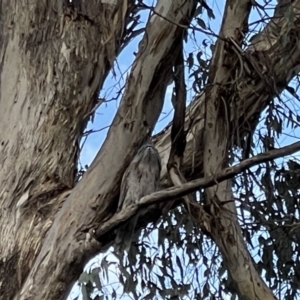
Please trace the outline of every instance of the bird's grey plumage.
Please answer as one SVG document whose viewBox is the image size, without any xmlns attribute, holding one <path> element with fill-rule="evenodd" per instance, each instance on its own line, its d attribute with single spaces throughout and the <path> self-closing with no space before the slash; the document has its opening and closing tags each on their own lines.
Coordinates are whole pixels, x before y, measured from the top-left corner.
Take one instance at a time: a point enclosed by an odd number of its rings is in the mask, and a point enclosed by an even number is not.
<svg viewBox="0 0 300 300">
<path fill-rule="evenodd" d="M 131 162 L 124 174 L 122 179 L 120 195 L 118 207 L 118 211 L 131 205 L 138 203 L 141 198 L 152 193 L 158 189 L 161 167 L 161 160 L 158 152 L 152 143 L 148 142 L 142 146 Z M 134 216 L 132 217 L 123 225 L 118 229 L 115 241 L 115 251 L 118 255 L 123 254 L 124 250 L 129 251 L 131 244 L 133 235 L 140 212 L 139 212 Z"/>
</svg>

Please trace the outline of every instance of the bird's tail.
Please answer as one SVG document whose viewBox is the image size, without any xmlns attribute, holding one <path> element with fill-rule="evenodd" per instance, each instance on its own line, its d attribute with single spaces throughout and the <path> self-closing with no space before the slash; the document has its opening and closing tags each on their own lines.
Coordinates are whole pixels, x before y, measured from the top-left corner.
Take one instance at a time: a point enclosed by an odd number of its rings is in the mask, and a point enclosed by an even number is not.
<svg viewBox="0 0 300 300">
<path fill-rule="evenodd" d="M 139 215 L 138 217 L 138 214 L 129 219 L 128 221 L 117 230 L 116 239 L 115 237 L 114 247 L 115 253 L 119 256 L 123 256 L 125 250 L 128 254 L 129 252 L 134 234 L 135 229 Z"/>
</svg>

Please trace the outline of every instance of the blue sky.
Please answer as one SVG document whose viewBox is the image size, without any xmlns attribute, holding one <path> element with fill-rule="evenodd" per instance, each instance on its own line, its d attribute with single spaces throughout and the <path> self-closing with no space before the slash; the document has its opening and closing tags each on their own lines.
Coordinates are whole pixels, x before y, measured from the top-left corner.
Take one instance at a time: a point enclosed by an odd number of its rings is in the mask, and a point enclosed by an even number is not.
<svg viewBox="0 0 300 300">
<path fill-rule="evenodd" d="M 115 98 L 117 93 L 122 87 L 126 79 L 126 75 L 130 72 L 130 68 L 135 57 L 133 53 L 137 51 L 141 36 L 138 36 L 127 46 L 119 56 L 114 67 L 114 73 L 118 76 L 114 76 L 112 71 L 108 76 L 100 93 L 101 96 L 109 102 L 103 103 L 96 112 L 93 124 L 89 123 L 86 130 L 98 130 L 103 128 L 107 128 L 99 132 L 91 134 L 85 143 L 81 153 L 80 161 L 82 165 L 90 165 L 90 164 L 99 150 L 106 137 L 108 127 L 111 123 L 117 110 L 120 99 L 111 101 L 111 99 Z M 172 86 L 169 86 L 167 90 L 166 96 L 162 113 L 153 133 L 157 133 L 163 129 L 172 119 L 172 105 L 170 101 L 172 90 Z M 214 32 L 218 32 L 221 20 L 222 13 L 225 1 L 213 1 L 212 8 L 216 17 L 216 20 L 209 20 L 205 12 L 203 18 L 207 24 L 209 23 Z M 203 39 L 210 40 L 212 39 L 210 37 L 206 37 L 201 33 L 197 32 L 196 35 L 197 42 L 192 42 L 185 45 L 185 49 L 187 54 L 191 52 L 199 51 L 199 47 L 203 47 L 201 43 Z M 145 26 L 145 22 L 147 21 L 149 12 L 147 10 L 141 12 L 141 22 L 139 26 L 141 28 Z M 187 92 L 188 101 L 191 101 L 194 94 L 191 90 L 192 79 L 189 80 L 190 85 Z M 153 5 L 152 1 L 147 0 L 143 2 L 148 5 Z M 203 49 L 204 54 L 208 52 L 208 49 Z"/>
<path fill-rule="evenodd" d="M 141 36 L 138 36 L 127 46 L 119 56 L 114 67 L 114 71 L 109 74 L 100 93 L 101 97 L 108 101 L 102 104 L 95 114 L 93 123 L 89 123 L 86 130 L 101 130 L 101 131 L 91 134 L 85 142 L 81 154 L 80 161 L 83 166 L 90 164 L 99 150 L 106 137 L 108 127 L 111 123 L 117 110 L 120 99 L 116 100 L 110 100 L 116 98 L 118 90 L 120 91 L 126 80 L 127 75 L 133 62 L 135 57 L 133 53 L 137 51 L 138 46 Z M 209 44 L 215 42 L 211 36 L 207 36 L 197 31 L 195 39 L 191 39 L 185 45 L 186 59 L 188 54 L 192 52 L 196 54 L 200 49 L 203 53 L 203 59 L 207 58 L 210 54 L 210 48 L 203 48 L 202 41 L 204 40 Z M 225 2 L 225 0 L 208 2 L 212 9 L 216 18 L 212 20 L 207 17 L 206 13 L 199 17 L 210 27 L 213 32 L 218 33 L 221 23 Z M 157 133 L 163 129 L 172 119 L 172 106 L 170 100 L 173 86 L 169 86 L 167 90 L 164 106 L 161 115 L 153 133 Z M 194 93 L 191 88 L 193 80 L 188 78 L 189 73 L 186 69 L 187 88 L 188 92 L 187 97 L 188 102 L 192 100 Z M 148 11 L 142 11 L 139 28 L 144 27 L 148 17 Z M 254 9 L 250 17 L 250 24 L 262 18 Z M 153 5 L 153 1 L 143 1 L 148 5 Z M 261 29 L 254 26 L 255 30 L 259 31 Z M 268 14 L 272 15 L 272 11 L 268 10 Z M 263 0 L 259 1 L 263 5 Z M 114 77 L 113 73 L 117 74 Z"/>
<path fill-rule="evenodd" d="M 86 130 L 104 130 L 91 134 L 85 142 L 81 153 L 80 162 L 82 166 L 90 165 L 100 148 L 106 137 L 108 131 L 108 127 L 111 123 L 117 110 L 120 99 L 111 101 L 122 87 L 126 79 L 126 74 L 130 71 L 130 67 L 135 57 L 133 53 L 137 51 L 138 45 L 141 35 L 132 41 L 123 51 L 119 56 L 115 64 L 114 73 L 118 76 L 114 76 L 112 71 L 108 76 L 100 95 L 102 97 L 109 101 L 102 104 L 96 112 L 93 123 L 89 123 Z M 167 89 L 163 110 L 158 122 L 153 133 L 157 133 L 161 130 L 172 120 L 173 114 L 172 104 L 170 100 L 172 92 L 172 84 Z M 214 32 L 218 32 L 222 18 L 221 18 L 223 11 L 224 1 L 214 1 L 212 8 L 216 17 L 216 20 L 209 20 L 205 12 L 202 17 Z M 189 43 L 185 45 L 186 55 L 191 52 L 197 53 L 201 48 L 204 54 L 209 51 L 203 48 L 202 41 L 204 38 L 209 44 L 214 41 L 209 37 L 205 37 L 202 33 L 196 32 L 195 41 Z M 107 254 L 102 254 L 89 262 L 85 269 L 89 269 L 98 266 L 103 258 Z M 188 81 L 188 86 L 187 101 L 190 102 L 195 94 L 191 89 L 192 79 L 188 79 L 188 72 L 186 72 L 186 78 Z M 110 282 L 117 284 L 118 278 L 114 275 L 117 271 L 115 264 L 110 266 Z M 148 10 L 141 12 L 141 23 L 138 27 L 144 27 L 148 17 Z M 79 291 L 76 285 L 72 291 L 70 299 L 78 295 Z M 109 262 L 117 262 L 113 255 L 109 255 Z M 152 1 L 143 1 L 148 5 L 152 5 Z"/>
<path fill-rule="evenodd" d="M 102 130 L 89 136 L 83 147 L 80 159 L 81 165 L 90 165 L 106 137 L 108 127 L 111 123 L 117 110 L 120 99 L 111 101 L 122 87 L 126 80 L 126 76 L 130 71 L 130 67 L 135 57 L 133 53 L 137 51 L 138 44 L 141 38 L 141 35 L 132 41 L 121 54 L 116 61 L 114 69 L 116 76 L 111 72 L 108 77 L 100 94 L 102 98 L 106 98 L 107 102 L 102 104 L 95 114 L 94 122 L 88 124 L 87 130 Z M 219 1 L 208 1 L 208 3 L 213 10 L 215 16 L 215 20 L 209 20 L 205 12 L 201 17 L 208 26 L 217 34 L 221 24 L 225 0 Z M 186 57 L 191 52 L 197 53 L 200 49 L 204 54 L 210 56 L 209 47 L 205 48 L 201 42 L 205 39 L 207 43 L 213 43 L 212 38 L 201 33 L 197 32 L 195 40 L 190 39 L 185 46 Z M 172 119 L 172 106 L 170 101 L 170 97 L 172 92 L 172 86 L 169 86 L 166 95 L 165 102 L 162 113 L 154 131 L 156 133 L 163 129 Z M 288 134 L 279 138 L 280 146 L 286 145 L 291 143 L 298 139 L 299 134 L 298 130 L 290 130 Z M 188 92 L 188 102 L 192 100 L 194 93 L 191 89 L 192 79 L 188 79 L 188 69 L 186 73 Z M 148 11 L 143 11 L 139 27 L 145 27 L 145 22 L 148 18 Z M 250 23 L 254 22 L 262 17 L 254 10 L 250 18 Z M 99 255 L 89 263 L 88 266 L 95 265 L 99 265 L 101 260 Z M 152 1 L 143 1 L 148 5 L 153 5 Z M 258 2 L 263 5 L 263 0 Z M 272 16 L 272 11 L 267 12 Z M 110 260 L 115 260 L 110 255 Z M 258 152 L 263 151 L 260 148 Z M 74 293 L 78 293 L 78 289 Z M 298 111 L 298 108 L 293 109 Z M 275 5 L 277 3 L 273 1 Z M 118 277 L 115 277 L 113 281 Z"/>
</svg>

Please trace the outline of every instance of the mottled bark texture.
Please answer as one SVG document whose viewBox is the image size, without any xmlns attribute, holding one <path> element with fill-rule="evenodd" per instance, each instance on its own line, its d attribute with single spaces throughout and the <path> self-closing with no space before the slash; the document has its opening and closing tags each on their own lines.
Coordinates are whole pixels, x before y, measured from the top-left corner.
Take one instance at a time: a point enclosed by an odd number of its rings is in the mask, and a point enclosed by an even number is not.
<svg viewBox="0 0 300 300">
<path fill-rule="evenodd" d="M 239 79 L 236 75 L 236 69 L 241 69 L 243 66 L 236 64 L 238 54 L 232 51 L 232 47 L 241 46 L 244 36 L 247 32 L 248 19 L 251 7 L 252 0 L 241 0 L 234 3 L 227 2 L 222 25 L 220 35 L 224 40 L 219 39 L 216 45 L 212 59 L 209 76 L 210 85 L 206 88 L 204 92 L 206 100 L 205 107 L 203 146 L 203 163 L 204 177 L 216 174 L 228 166 L 228 160 L 229 152 L 233 146 L 231 136 L 232 134 L 230 124 L 230 107 L 236 107 L 237 100 L 235 92 L 239 84 Z M 271 291 L 266 285 L 256 270 L 253 261 L 244 241 L 237 217 L 232 190 L 231 181 L 229 180 L 217 184 L 205 190 L 207 203 L 210 208 L 210 214 L 214 217 L 211 223 L 210 229 L 210 234 L 222 253 L 224 263 L 234 281 L 238 293 L 241 299 L 275 299 Z M 237 68 L 227 68 L 235 65 Z M 222 202 L 230 202 L 224 205 Z M 229 42 L 235 41 L 232 45 Z"/>
<path fill-rule="evenodd" d="M 187 0 L 159 0 L 156 10 L 163 18 L 153 15 L 147 25 L 146 33 L 140 45 L 137 57 L 127 82 L 125 93 L 106 140 L 92 165 L 79 183 L 74 187 L 74 178 L 79 140 L 90 113 L 96 104 L 96 96 L 120 48 L 133 1 L 95 0 L 69 1 L 25 0 L 15 1 L 1 0 L 0 101 L 0 209 L 0 294 L 3 299 L 63 299 L 72 283 L 80 273 L 83 263 L 115 237 L 109 233 L 98 242 L 93 239 L 93 230 L 97 228 L 115 212 L 121 177 L 135 151 L 149 131 L 153 129 L 162 107 L 165 90 L 170 79 L 173 60 L 178 54 L 180 41 L 184 35 L 184 25 L 188 24 L 197 1 Z M 204 120 L 205 98 L 209 107 L 215 102 L 218 108 L 227 103 L 228 117 L 222 116 L 228 124 L 225 134 L 232 136 L 234 144 L 250 129 L 254 127 L 260 113 L 275 94 L 273 86 L 279 93 L 299 70 L 300 50 L 295 42 L 300 34 L 299 19 L 295 18 L 294 26 L 286 26 L 283 17 L 273 20 L 282 30 L 276 35 L 270 34 L 275 27 L 269 25 L 261 36 L 272 35 L 272 39 L 262 38 L 239 55 L 248 67 L 243 69 L 242 76 L 237 80 L 230 75 L 232 71 L 223 69 L 222 60 L 214 55 L 210 77 L 225 84 L 229 91 L 238 83 L 235 93 L 236 101 L 228 104 L 226 90 L 207 90 L 193 102 L 187 111 L 186 124 L 193 123 L 187 137 L 187 145 L 182 166 L 188 179 L 203 175 L 203 135 L 206 142 L 212 133 L 204 133 Z M 228 59 L 234 55 L 232 39 L 239 45 L 240 39 L 236 31 L 242 30 L 247 20 L 249 1 L 230 0 L 222 27 L 222 33 L 228 44 Z M 218 158 L 209 150 L 213 145 L 205 144 L 205 155 L 208 161 L 204 168 L 205 174 L 214 173 L 225 165 L 226 141 L 221 140 L 216 152 L 223 154 Z M 168 128 L 158 136 L 156 145 L 161 155 L 163 168 L 162 183 L 167 184 L 166 164 L 169 157 L 170 133 Z M 263 285 L 253 288 L 246 271 L 245 279 L 238 287 L 240 294 L 252 299 L 253 291 L 257 292 L 257 299 L 270 298 L 270 293 Z M 212 235 L 222 252 L 231 275 L 239 262 L 239 257 L 234 261 L 219 244 L 218 230 L 213 229 Z M 238 233 L 238 238 L 233 240 L 230 246 L 244 250 L 236 220 L 232 219 L 229 237 L 233 231 Z M 216 51 L 222 56 L 225 50 L 224 45 L 219 44 Z M 292 5 L 294 10 L 300 6 L 300 0 L 295 0 Z M 219 124 L 215 124 L 217 131 L 216 138 L 220 138 Z M 217 194 L 219 201 L 229 196 Z M 237 57 L 234 61 L 236 68 L 240 68 Z M 242 273 L 249 265 L 244 266 L 237 271 Z M 229 187 L 224 184 L 223 192 L 227 193 Z M 289 43 L 282 43 L 283 34 Z M 256 271 L 250 266 L 251 275 Z M 220 220 L 220 229 L 225 224 Z"/>
<path fill-rule="evenodd" d="M 287 19 L 283 16 L 286 10 L 291 9 L 299 16 L 300 1 L 295 1 L 291 4 L 285 6 L 277 16 L 253 42 L 245 52 L 241 50 L 242 35 L 247 29 L 247 20 L 251 5 L 251 1 L 243 1 L 228 1 L 226 7 L 219 39 L 216 45 L 210 68 L 209 80 L 211 84 L 204 91 L 192 104 L 186 118 L 186 127 L 190 126 L 191 119 L 193 124 L 187 136 L 187 145 L 185 153 L 184 170 L 187 178 L 196 178 L 202 175 L 207 176 L 212 176 L 227 166 L 228 155 L 231 148 L 236 145 L 240 145 L 241 139 L 255 128 L 260 114 L 274 96 L 281 92 L 294 75 L 300 71 L 300 50 L 296 42 L 300 34 L 300 25 L 299 18 L 295 19 L 294 26 L 287 26 Z M 209 229 L 209 233 L 219 248 L 223 256 L 224 262 L 235 283 L 237 291 L 242 299 L 275 299 L 274 295 L 262 280 L 256 270 L 252 259 L 247 250 L 236 216 L 236 212 L 233 202 L 225 205 L 221 203 L 233 200 L 230 181 L 226 181 L 206 190 L 206 198 L 211 208 L 210 214 L 212 218 L 211 224 L 205 226 L 205 230 Z M 160 152 L 163 166 L 168 162 L 170 143 L 170 129 L 160 134 L 156 145 Z M 162 173 L 162 181 L 167 184 L 167 171 L 165 167 Z M 283 28 L 279 35 L 274 35 L 275 28 Z M 200 215 L 199 225 L 204 226 Z M 236 77 L 236 70 L 240 71 L 240 75 Z M 282 43 L 286 37 L 289 43 Z"/>
<path fill-rule="evenodd" d="M 91 111 L 97 103 L 97 93 L 112 65 L 121 43 L 127 16 L 132 6 L 132 1 L 123 1 L 122 5 L 106 3 L 97 0 L 75 1 L 71 5 L 66 1 L 50 1 L 46 0 L 32 1 L 5 1 L 1 2 L 0 103 L 0 126 L 1 130 L 0 141 L 0 201 L 1 205 L 0 230 L 1 241 L 0 246 L 0 291 L 1 299 L 13 299 L 20 290 L 33 266 L 47 232 L 52 225 L 56 214 L 74 185 L 74 177 L 78 152 L 79 140 Z M 49 288 L 52 294 L 56 295 L 56 289 Z M 57 299 L 60 297 L 54 296 L 43 299 Z M 70 282 L 71 275 L 65 279 Z M 38 296 L 30 299 L 42 299 Z M 48 250 L 53 245 L 47 244 Z M 69 274 L 75 274 L 71 269 Z"/>
<path fill-rule="evenodd" d="M 78 141 L 89 114 L 95 104 L 96 93 L 119 50 L 131 3 L 127 1 L 73 1 L 72 5 L 65 1 L 42 1 L 2 1 L 1 15 L 3 44 L 1 50 L 1 111 L 2 117 L 0 189 L 1 203 L 0 233 L 2 237 L 0 248 L 0 293 L 4 299 L 63 299 L 72 283 L 78 276 L 85 260 L 100 250 L 101 244 L 89 238 L 93 229 L 114 212 L 122 174 L 136 147 L 154 126 L 162 109 L 164 94 L 171 75 L 171 60 L 185 29 L 172 24 L 188 24 L 197 1 L 158 2 L 157 11 L 172 22 L 155 15 L 150 20 L 130 75 L 124 97 L 104 145 L 84 178 L 74 188 L 74 172 L 78 148 Z"/>
</svg>

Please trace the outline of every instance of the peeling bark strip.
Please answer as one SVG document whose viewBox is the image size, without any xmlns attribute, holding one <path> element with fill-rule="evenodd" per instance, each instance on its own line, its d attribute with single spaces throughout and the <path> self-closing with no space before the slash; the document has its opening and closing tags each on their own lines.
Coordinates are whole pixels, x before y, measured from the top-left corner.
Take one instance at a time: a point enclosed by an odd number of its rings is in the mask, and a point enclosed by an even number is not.
<svg viewBox="0 0 300 300">
<path fill-rule="evenodd" d="M 170 179 L 174 186 L 181 185 L 185 180 L 182 174 L 181 169 L 186 142 L 186 133 L 184 129 L 185 125 L 186 106 L 186 89 L 184 71 L 184 64 L 183 41 L 181 41 L 181 48 L 177 58 L 174 63 L 174 72 L 173 76 L 174 82 L 174 87 L 171 101 L 173 105 L 174 109 L 174 115 L 172 123 L 171 136 L 171 145 L 170 156 L 168 162 L 167 167 L 169 174 Z M 186 208 L 189 212 L 189 196 L 184 196 L 184 203 Z M 174 203 L 170 202 L 163 207 L 163 211 L 169 211 Z"/>
<path fill-rule="evenodd" d="M 115 198 L 119 191 L 119 185 L 122 174 L 126 166 L 126 162 L 130 160 L 134 149 L 154 126 L 162 109 L 164 94 L 171 75 L 172 58 L 179 52 L 178 43 L 182 38 L 185 28 L 179 27 L 173 24 L 186 24 L 191 17 L 196 5 L 196 1 L 166 1 L 160 0 L 157 5 L 156 9 L 166 20 L 154 14 L 147 25 L 145 36 L 128 80 L 124 97 L 105 142 L 89 170 L 73 190 L 56 216 L 39 253 L 32 254 L 33 265 L 20 294 L 15 295 L 15 299 L 63 299 L 63 294 L 80 273 L 85 258 L 97 253 L 101 245 L 89 239 L 88 231 L 99 226 L 102 221 L 108 218 L 116 206 Z"/>
<path fill-rule="evenodd" d="M 174 66 L 174 72 L 173 76 L 174 80 L 174 87 L 172 97 L 172 102 L 174 109 L 174 116 L 172 124 L 171 137 L 172 143 L 170 156 L 168 164 L 168 168 L 172 168 L 172 164 L 178 164 L 178 167 L 180 167 L 186 143 L 186 138 L 184 128 L 185 115 L 186 105 L 186 89 L 184 72 L 183 41 L 181 41 L 181 48 L 178 56 L 175 61 Z"/>
<path fill-rule="evenodd" d="M 0 201 L 1 205 L 0 232 L 2 239 L 0 246 L 0 299 L 13 299 L 25 280 L 41 248 L 45 235 L 51 226 L 55 216 L 68 195 L 68 191 L 74 186 L 74 177 L 77 160 L 79 141 L 90 111 L 96 103 L 98 88 L 102 85 L 119 49 L 125 24 L 125 17 L 132 8 L 133 1 L 122 1 L 122 6 L 112 5 L 113 2 L 105 4 L 98 0 L 74 1 L 68 4 L 69 1 L 14 1 L 2 0 L 1 5 L 1 30 L 0 68 L 1 72 L 0 87 L 0 150 Z M 112 24 L 113 16 L 118 16 L 118 23 Z M 42 299 L 37 296 L 30 299 Z"/>
<path fill-rule="evenodd" d="M 168 70 L 172 56 L 178 50 L 176 46 L 182 35 L 182 29 L 175 26 L 188 18 L 196 5 L 191 1 L 159 1 L 157 11 L 172 21 L 174 25 L 154 15 L 147 27 L 147 34 L 132 72 L 122 104 L 105 144 L 81 183 L 73 191 L 73 174 L 78 146 L 77 142 L 85 122 L 84 118 L 94 105 L 93 96 L 101 85 L 122 42 L 122 34 L 128 21 L 127 15 L 133 1 L 95 0 L 76 1 L 77 6 L 67 5 L 68 1 L 14 1 L 2 0 L 1 4 L 0 95 L 0 150 L 0 200 L 1 206 L 0 235 L 5 238 L 0 245 L 0 295 L 5 299 L 61 299 L 72 281 L 80 273 L 83 260 L 92 256 L 102 245 L 92 243 L 88 231 L 110 217 L 116 204 L 113 200 L 118 193 L 120 178 L 133 153 L 134 145 L 139 143 L 148 128 L 152 128 L 158 115 L 167 82 L 171 75 Z M 300 0 L 294 0 L 292 6 L 296 16 L 294 26 L 284 26 L 283 18 L 273 19 L 264 31 L 241 57 L 251 73 L 243 73 L 239 81 L 239 101 L 231 112 L 230 126 L 232 135 L 236 139 L 246 131 L 245 124 L 249 124 L 253 127 L 260 113 L 275 94 L 265 89 L 267 79 L 261 76 L 260 66 L 264 66 L 267 55 L 274 73 L 267 72 L 278 92 L 282 91 L 290 79 L 299 71 L 300 51 L 296 43 L 282 43 L 283 35 L 291 41 L 300 37 L 299 14 Z M 189 178 L 202 172 L 203 155 L 204 96 L 200 96 L 192 104 L 186 118 L 186 125 L 193 119 L 193 125 L 188 137 L 183 166 Z M 159 136 L 158 146 L 165 166 L 169 156 L 170 142 L 169 129 Z M 235 22 L 241 21 L 240 10 L 247 1 L 228 1 L 238 17 L 226 18 Z M 240 292 L 251 296 L 253 289 L 242 277 Z M 50 233 L 45 241 L 44 237 L 51 226 Z M 132 117 L 137 112 L 141 120 Z M 162 176 L 164 181 L 166 173 L 166 168 Z M 123 142 L 125 151 L 120 151 Z M 255 66 L 254 60 L 261 64 Z M 17 289 L 23 285 L 22 292 Z"/>
</svg>

